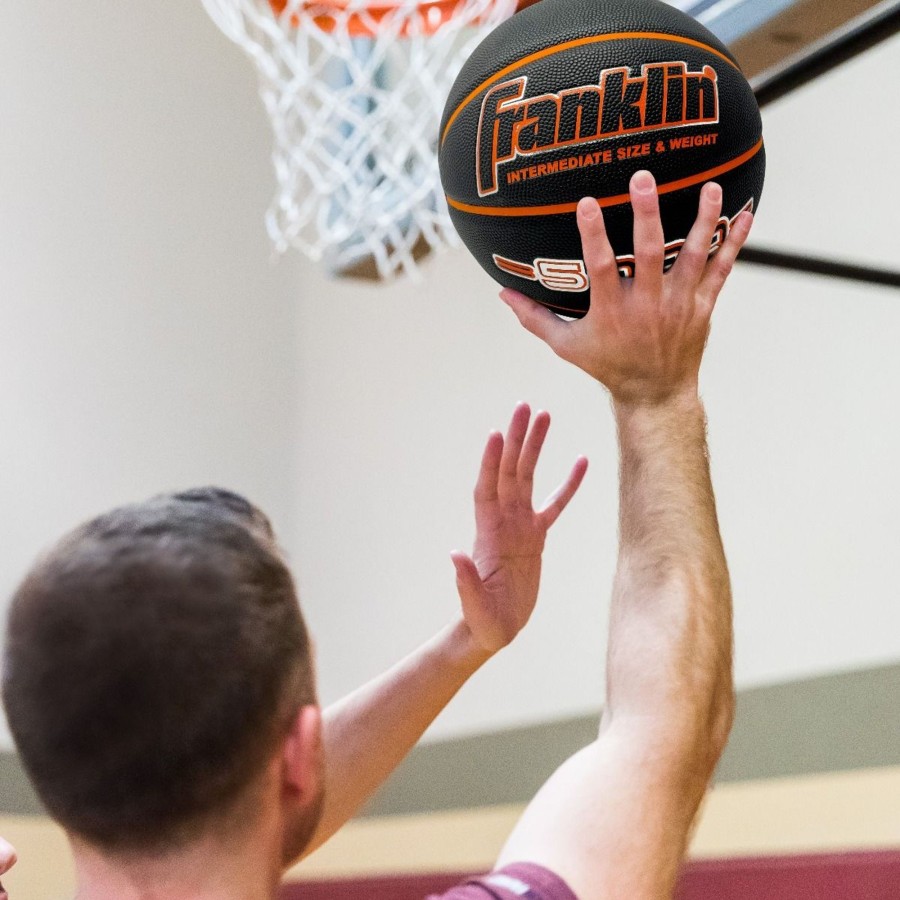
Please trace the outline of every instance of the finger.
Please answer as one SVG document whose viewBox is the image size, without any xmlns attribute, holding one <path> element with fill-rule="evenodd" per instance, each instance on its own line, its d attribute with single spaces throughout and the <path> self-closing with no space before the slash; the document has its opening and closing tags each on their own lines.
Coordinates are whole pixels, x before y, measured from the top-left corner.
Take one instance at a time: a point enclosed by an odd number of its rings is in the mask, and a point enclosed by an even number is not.
<svg viewBox="0 0 900 900">
<path fill-rule="evenodd" d="M 474 493 L 476 503 L 496 501 L 497 497 L 498 480 L 503 447 L 503 435 L 495 431 L 489 435 L 484 451 Z"/>
<path fill-rule="evenodd" d="M 517 476 L 519 461 L 531 414 L 530 407 L 525 403 L 520 403 L 514 410 L 505 438 L 500 466 L 497 494 L 501 503 L 516 502 L 518 498 Z"/>
<path fill-rule="evenodd" d="M 718 184 L 712 182 L 705 184 L 701 191 L 697 218 L 679 254 L 672 272 L 673 278 L 677 280 L 682 292 L 689 292 L 693 294 L 705 271 L 712 240 L 721 214 L 722 202 L 722 189 Z"/>
<path fill-rule="evenodd" d="M 525 329 L 545 342 L 557 353 L 562 345 L 569 323 L 563 321 L 547 308 L 517 291 L 505 287 L 500 293 L 500 297 L 511 309 Z"/>
<path fill-rule="evenodd" d="M 635 289 L 655 298 L 661 297 L 664 257 L 664 238 L 659 209 L 659 201 L 655 180 L 649 171 L 638 171 L 631 179 L 630 194 L 634 217 L 633 237 L 635 261 Z"/>
<path fill-rule="evenodd" d="M 582 253 L 591 288 L 591 301 L 590 308 L 596 310 L 601 304 L 618 298 L 621 287 L 615 255 L 609 241 L 601 208 L 595 198 L 585 197 L 578 203 L 576 215 L 582 244 Z"/>
<path fill-rule="evenodd" d="M 544 507 L 538 514 L 538 519 L 545 530 L 551 527 L 576 493 L 582 482 L 588 467 L 588 459 L 582 456 L 577 459 L 567 479 L 548 500 Z"/>
<path fill-rule="evenodd" d="M 534 473 L 550 423 L 550 415 L 545 411 L 540 411 L 536 414 L 531 428 L 526 437 L 519 460 L 517 477 L 519 489 L 519 497 L 522 502 L 531 505 Z"/>
<path fill-rule="evenodd" d="M 699 288 L 698 294 L 712 309 L 720 292 L 732 270 L 735 260 L 746 241 L 752 227 L 754 219 L 752 213 L 746 211 L 741 213 L 732 225 L 727 238 L 719 251 L 709 262 Z"/>
</svg>

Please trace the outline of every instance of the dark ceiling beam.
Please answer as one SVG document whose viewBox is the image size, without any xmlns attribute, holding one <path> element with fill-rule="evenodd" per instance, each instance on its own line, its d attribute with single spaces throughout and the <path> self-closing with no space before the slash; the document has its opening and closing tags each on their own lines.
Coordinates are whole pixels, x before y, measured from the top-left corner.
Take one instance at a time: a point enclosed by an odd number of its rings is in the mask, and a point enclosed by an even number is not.
<svg viewBox="0 0 900 900">
<path fill-rule="evenodd" d="M 785 270 L 848 280 L 866 284 L 900 288 L 900 272 L 864 265 L 847 263 L 804 254 L 780 251 L 752 246 L 748 246 L 742 249 L 739 259 L 742 263 L 758 265 Z"/>
<path fill-rule="evenodd" d="M 854 57 L 900 32 L 900 0 L 884 0 L 784 61 L 750 81 L 761 107 L 780 99 Z M 900 272 L 869 266 L 794 253 L 749 246 L 744 248 L 740 256 L 741 262 L 785 270 L 848 280 L 860 283 L 900 288 Z"/>
<path fill-rule="evenodd" d="M 856 56 L 900 32 L 900 0 L 883 0 L 883 1 L 807 47 L 751 80 L 760 108 L 781 98 Z"/>
<path fill-rule="evenodd" d="M 746 77 L 751 81 L 766 72 L 773 71 L 790 57 L 834 33 L 880 4 L 883 0 L 796 0 L 791 5 L 771 17 L 756 29 L 728 43 Z"/>
</svg>

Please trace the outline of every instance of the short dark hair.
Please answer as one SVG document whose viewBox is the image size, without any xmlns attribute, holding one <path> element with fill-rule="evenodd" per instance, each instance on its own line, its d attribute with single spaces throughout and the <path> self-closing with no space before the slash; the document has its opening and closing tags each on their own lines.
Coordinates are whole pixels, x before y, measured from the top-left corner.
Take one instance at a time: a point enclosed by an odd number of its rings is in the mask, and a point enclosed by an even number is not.
<svg viewBox="0 0 900 900">
<path fill-rule="evenodd" d="M 16 592 L 9 612 L 3 681 L 3 702 L 22 761 L 49 813 L 68 830 L 107 849 L 146 850 L 179 843 L 237 799 L 261 771 L 299 706 L 316 701 L 308 638 L 290 573 L 275 543 L 269 520 L 243 497 L 214 487 L 161 496 L 111 511 L 75 529 L 39 560 Z"/>
</svg>

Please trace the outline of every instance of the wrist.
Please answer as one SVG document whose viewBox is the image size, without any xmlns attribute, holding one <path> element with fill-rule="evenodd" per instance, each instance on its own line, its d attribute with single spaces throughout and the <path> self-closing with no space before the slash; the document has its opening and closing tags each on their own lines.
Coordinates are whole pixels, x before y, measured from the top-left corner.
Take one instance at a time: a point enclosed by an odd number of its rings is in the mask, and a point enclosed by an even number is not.
<svg viewBox="0 0 900 900">
<path fill-rule="evenodd" d="M 618 421 L 626 420 L 637 417 L 660 415 L 690 415 L 702 411 L 703 407 L 696 381 L 675 387 L 669 392 L 645 395 L 639 394 L 612 394 L 611 399 L 614 412 Z"/>
<path fill-rule="evenodd" d="M 620 448 L 629 448 L 633 452 L 642 447 L 670 447 L 683 446 L 685 442 L 706 444 L 706 414 L 701 400 L 695 388 L 652 400 L 613 400 L 613 409 Z"/>
<path fill-rule="evenodd" d="M 460 671 L 468 677 L 476 671 L 493 656 L 496 651 L 487 650 L 478 642 L 465 620 L 460 616 L 451 623 L 440 633 L 439 638 L 442 654 L 445 658 L 446 664 Z"/>
</svg>

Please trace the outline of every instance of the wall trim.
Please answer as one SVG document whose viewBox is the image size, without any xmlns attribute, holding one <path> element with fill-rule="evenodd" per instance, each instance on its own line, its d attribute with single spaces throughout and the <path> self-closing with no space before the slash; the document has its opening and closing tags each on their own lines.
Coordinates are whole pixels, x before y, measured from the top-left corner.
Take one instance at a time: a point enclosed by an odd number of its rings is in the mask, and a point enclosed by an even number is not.
<svg viewBox="0 0 900 900">
<path fill-rule="evenodd" d="M 900 717 L 896 714 L 900 693 L 900 664 L 894 664 L 739 691 L 736 719 L 731 739 L 717 772 L 717 783 L 735 782 L 900 765 Z M 600 713 L 529 726 L 424 744 L 416 747 L 359 818 L 406 815 L 444 810 L 524 804 L 565 759 L 595 738 Z M 0 814 L 38 815 L 44 812 L 14 753 L 0 753 Z"/>
</svg>

